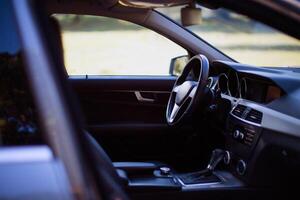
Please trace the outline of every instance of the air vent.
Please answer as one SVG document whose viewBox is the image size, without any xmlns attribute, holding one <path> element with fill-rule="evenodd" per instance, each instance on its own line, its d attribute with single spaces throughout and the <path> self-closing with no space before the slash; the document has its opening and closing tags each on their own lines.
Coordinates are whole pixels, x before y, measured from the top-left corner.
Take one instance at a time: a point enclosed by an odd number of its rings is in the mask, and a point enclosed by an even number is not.
<svg viewBox="0 0 300 200">
<path fill-rule="evenodd" d="M 249 113 L 247 114 L 246 119 L 246 120 L 256 123 L 260 124 L 262 120 L 262 114 L 263 116 L 262 112 L 252 109 L 251 109 Z"/>
<path fill-rule="evenodd" d="M 241 104 L 237 105 L 233 111 L 232 112 L 234 115 L 241 118 L 243 114 L 247 107 L 243 105 L 239 105 Z"/>
</svg>

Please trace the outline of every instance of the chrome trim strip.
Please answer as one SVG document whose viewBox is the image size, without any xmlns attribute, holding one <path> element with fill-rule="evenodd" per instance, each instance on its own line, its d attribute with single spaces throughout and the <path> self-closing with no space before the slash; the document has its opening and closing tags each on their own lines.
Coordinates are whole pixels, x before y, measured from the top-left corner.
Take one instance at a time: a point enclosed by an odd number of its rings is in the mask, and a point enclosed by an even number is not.
<svg viewBox="0 0 300 200">
<path fill-rule="evenodd" d="M 213 173 L 219 178 L 222 180 L 219 182 L 208 183 L 190 184 L 184 184 L 182 180 L 180 178 L 176 177 L 176 178 L 181 185 L 182 186 L 182 190 L 198 190 L 212 188 L 224 188 L 239 187 L 243 187 L 244 185 L 241 181 L 234 177 L 231 173 L 224 171 L 217 171 Z"/>
<path fill-rule="evenodd" d="M 213 171 L 213 175 L 217 176 L 220 180 L 219 182 L 202 183 L 194 184 L 186 184 L 179 178 L 176 179 L 182 184 L 182 186 L 186 187 L 199 186 L 208 185 L 212 185 L 219 184 L 227 180 L 225 179 L 221 176 L 218 174 L 214 172 Z"/>
<path fill-rule="evenodd" d="M 219 184 L 222 182 L 218 182 L 206 183 L 192 184 L 184 184 L 184 182 L 179 178 L 177 179 L 178 181 L 182 186 L 183 187 L 191 188 L 192 187 L 206 186 L 217 185 L 215 184 Z"/>
<path fill-rule="evenodd" d="M 207 82 L 210 84 L 206 86 L 209 88 L 212 88 L 213 87 L 215 83 L 214 84 L 214 79 L 211 77 L 210 76 L 207 80 Z M 210 81 L 210 82 L 209 83 L 209 81 Z"/>
<path fill-rule="evenodd" d="M 248 124 L 256 126 L 261 127 L 261 125 L 250 121 L 246 120 L 235 115 L 231 112 L 229 114 L 235 118 L 239 120 Z"/>
<path fill-rule="evenodd" d="M 140 90 L 137 92 L 143 93 L 147 93 L 162 94 L 169 94 L 172 92 L 168 91 L 163 91 L 147 90 Z M 123 90 L 115 89 L 117 90 L 112 89 L 114 90 L 102 90 L 102 92 L 111 92 L 126 93 L 133 93 L 137 91 L 135 90 Z"/>
<path fill-rule="evenodd" d="M 139 102 L 146 102 L 151 103 L 155 102 L 155 99 L 148 98 L 144 98 L 139 91 L 135 91 L 134 93 L 136 97 Z"/>
<path fill-rule="evenodd" d="M 226 85 L 226 89 L 228 94 L 226 94 L 222 93 L 222 90 L 221 92 L 221 96 L 222 95 L 230 96 L 231 98 L 231 95 L 228 95 L 230 94 L 229 89 L 228 83 L 229 81 L 228 77 L 225 73 L 221 73 L 218 78 L 217 83 L 217 85 L 215 85 L 219 88 L 216 88 L 221 90 L 220 86 L 220 81 L 219 81 L 222 76 L 224 76 L 227 80 Z"/>
</svg>

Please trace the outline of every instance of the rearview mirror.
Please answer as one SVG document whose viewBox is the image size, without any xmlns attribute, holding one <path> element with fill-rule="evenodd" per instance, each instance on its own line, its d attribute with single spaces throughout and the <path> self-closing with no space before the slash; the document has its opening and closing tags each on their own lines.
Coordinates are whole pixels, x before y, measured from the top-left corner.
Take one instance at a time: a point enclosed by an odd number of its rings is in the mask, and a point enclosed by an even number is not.
<svg viewBox="0 0 300 200">
<path fill-rule="evenodd" d="M 181 55 L 183 56 L 179 56 L 171 59 L 169 71 L 170 75 L 178 76 L 181 75 L 182 72 L 186 64 L 188 63 L 189 57 L 188 55 Z"/>
<path fill-rule="evenodd" d="M 196 4 L 191 4 L 193 5 L 190 5 L 181 9 L 181 22 L 183 26 L 186 26 L 197 25 L 201 24 L 202 20 L 202 15 L 201 8 L 197 7 Z"/>
</svg>

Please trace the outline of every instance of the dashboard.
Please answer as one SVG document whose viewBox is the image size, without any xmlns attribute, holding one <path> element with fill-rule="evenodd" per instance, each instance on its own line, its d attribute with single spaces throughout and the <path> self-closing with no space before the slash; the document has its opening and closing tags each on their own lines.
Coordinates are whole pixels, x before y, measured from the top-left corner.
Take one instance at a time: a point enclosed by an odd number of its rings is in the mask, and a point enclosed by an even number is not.
<svg viewBox="0 0 300 200">
<path fill-rule="evenodd" d="M 237 71 L 225 65 L 220 68 L 219 67 L 218 71 L 222 71 L 214 74 L 209 79 L 211 87 L 214 87 L 214 89 L 220 90 L 221 94 L 236 98 L 240 98 L 248 100 L 259 103 L 266 104 L 271 102 L 285 95 L 284 89 L 282 89 L 271 80 L 263 77 L 260 77 L 240 72 Z"/>
<path fill-rule="evenodd" d="M 241 64 L 222 61 L 216 61 L 211 64 L 210 72 L 210 76 L 208 80 L 208 87 L 220 94 L 220 98 L 222 102 L 228 102 L 219 105 L 223 111 L 227 111 L 223 120 L 225 124 L 223 132 L 225 139 L 226 158 L 228 166 L 234 174 L 249 184 L 259 185 L 274 184 L 282 180 L 278 174 L 284 168 L 290 169 L 290 173 L 285 174 L 285 177 L 293 177 L 300 166 L 300 108 L 299 104 L 300 100 L 300 73 L 279 69 L 260 68 Z M 271 167 L 269 164 L 270 161 L 274 162 Z M 225 105 L 230 108 L 224 108 Z M 295 155 L 289 157 L 286 155 Z M 277 177 L 276 181 L 273 177 Z"/>
</svg>

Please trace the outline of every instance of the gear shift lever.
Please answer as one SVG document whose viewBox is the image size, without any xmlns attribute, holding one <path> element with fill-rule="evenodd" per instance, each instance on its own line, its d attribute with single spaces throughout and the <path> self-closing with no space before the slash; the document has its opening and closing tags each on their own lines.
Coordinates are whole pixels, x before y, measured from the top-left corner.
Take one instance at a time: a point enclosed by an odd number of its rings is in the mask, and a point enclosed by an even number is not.
<svg viewBox="0 0 300 200">
<path fill-rule="evenodd" d="M 219 178 L 214 175 L 213 172 L 214 170 L 220 162 L 221 161 L 223 160 L 225 153 L 223 150 L 219 149 L 214 149 L 216 150 L 213 150 L 209 163 L 205 169 L 201 171 L 191 173 L 180 176 L 181 180 L 186 184 L 209 183 L 207 182 L 218 182 L 219 180 Z"/>
<path fill-rule="evenodd" d="M 223 160 L 225 153 L 223 150 L 219 149 L 214 149 L 216 150 L 213 150 L 209 163 L 207 166 L 207 170 L 210 170 L 208 171 L 213 172 L 216 167 L 220 162 L 221 161 Z"/>
</svg>

